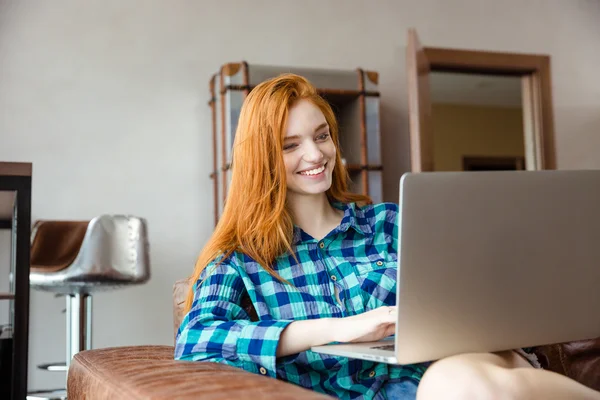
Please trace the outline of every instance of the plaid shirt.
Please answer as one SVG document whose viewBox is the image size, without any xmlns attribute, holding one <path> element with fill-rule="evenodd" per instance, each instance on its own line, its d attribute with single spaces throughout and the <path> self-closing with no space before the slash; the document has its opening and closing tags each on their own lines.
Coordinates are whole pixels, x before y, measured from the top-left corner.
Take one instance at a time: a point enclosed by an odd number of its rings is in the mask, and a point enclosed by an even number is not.
<svg viewBox="0 0 600 400">
<path fill-rule="evenodd" d="M 326 355 L 308 351 L 276 359 L 276 351 L 280 335 L 287 325 L 295 320 L 352 316 L 386 305 L 395 305 L 396 300 L 398 205 L 391 203 L 381 203 L 360 208 L 354 204 L 337 204 L 344 212 L 341 224 L 321 240 L 316 240 L 297 227 L 294 231 L 293 246 L 298 262 L 288 253 L 277 258 L 274 266 L 277 273 L 294 286 L 284 284 L 274 278 L 252 259 L 237 252 L 216 266 L 214 262 L 205 269 L 194 288 L 195 293 L 192 308 L 183 320 L 176 339 L 175 358 L 181 360 L 210 361 L 228 364 L 252 372 L 284 380 L 343 399 L 385 399 L 385 393 L 381 388 L 387 381 L 409 379 L 418 382 L 425 370 L 425 365 L 398 366 Z M 240 304 L 241 296 L 248 294 L 260 319 L 253 323 Z"/>
</svg>

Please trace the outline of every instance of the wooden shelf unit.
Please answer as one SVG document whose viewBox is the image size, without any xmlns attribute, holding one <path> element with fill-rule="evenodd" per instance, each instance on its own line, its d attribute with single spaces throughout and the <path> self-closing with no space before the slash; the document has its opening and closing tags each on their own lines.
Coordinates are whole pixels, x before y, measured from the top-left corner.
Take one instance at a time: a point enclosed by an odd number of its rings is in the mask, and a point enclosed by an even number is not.
<svg viewBox="0 0 600 400">
<path fill-rule="evenodd" d="M 11 394 L 7 397 L 12 400 L 20 400 L 25 399 L 27 394 L 29 319 L 29 290 L 30 254 L 31 212 L 31 198 L 32 164 L 28 163 L 0 162 L 0 229 L 11 229 L 11 248 L 0 251 L 11 251 L 11 269 L 12 279 L 10 293 L 0 292 L 0 299 L 9 301 L 10 324 L 13 332 L 12 341 L 12 358 L 10 388 Z"/>
</svg>

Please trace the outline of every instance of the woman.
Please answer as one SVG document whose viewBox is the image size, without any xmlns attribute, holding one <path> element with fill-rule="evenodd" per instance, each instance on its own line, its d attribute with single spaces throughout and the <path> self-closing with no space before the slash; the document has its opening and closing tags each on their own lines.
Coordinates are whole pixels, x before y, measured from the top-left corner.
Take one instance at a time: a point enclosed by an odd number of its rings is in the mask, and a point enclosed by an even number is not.
<svg viewBox="0 0 600 400">
<path fill-rule="evenodd" d="M 347 188 L 347 174 L 340 157 L 337 125 L 332 110 L 306 79 L 289 73 L 257 85 L 248 96 L 241 111 L 233 152 L 232 178 L 224 211 L 214 233 L 198 259 L 186 305 L 187 312 L 177 336 L 175 358 L 183 360 L 203 360 L 224 363 L 252 372 L 275 377 L 340 398 L 384 399 L 389 398 L 414 399 L 419 385 L 419 398 L 494 398 L 499 393 L 522 398 L 569 398 L 596 395 L 590 389 L 559 375 L 535 369 L 515 352 L 461 355 L 438 361 L 428 368 L 428 364 L 398 366 L 320 354 L 309 351 L 312 346 L 335 342 L 358 342 L 379 340 L 394 333 L 397 247 L 397 205 L 387 203 L 372 205 L 367 197 L 350 193 Z M 247 299 L 251 301 L 256 317 L 240 305 Z"/>
</svg>

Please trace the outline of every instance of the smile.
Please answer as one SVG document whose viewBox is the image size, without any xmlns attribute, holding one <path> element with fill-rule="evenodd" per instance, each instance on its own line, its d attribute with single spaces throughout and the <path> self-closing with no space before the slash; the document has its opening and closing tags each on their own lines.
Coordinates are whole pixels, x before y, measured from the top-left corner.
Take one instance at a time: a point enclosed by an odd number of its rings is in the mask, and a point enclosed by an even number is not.
<svg viewBox="0 0 600 400">
<path fill-rule="evenodd" d="M 324 165 L 318 168 L 313 169 L 304 171 L 300 171 L 299 174 L 307 176 L 312 176 L 317 175 L 321 173 L 325 170 L 326 164 L 324 164 Z"/>
</svg>

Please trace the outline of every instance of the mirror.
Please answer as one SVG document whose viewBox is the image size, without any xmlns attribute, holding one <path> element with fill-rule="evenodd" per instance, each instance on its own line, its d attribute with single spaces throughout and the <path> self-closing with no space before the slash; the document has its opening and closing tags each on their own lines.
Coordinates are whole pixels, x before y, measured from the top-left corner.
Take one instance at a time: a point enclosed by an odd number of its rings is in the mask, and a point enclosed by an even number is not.
<svg viewBox="0 0 600 400">
<path fill-rule="evenodd" d="M 525 170 L 525 151 L 522 102 L 520 77 L 510 76 L 431 71 L 430 76 L 430 90 L 433 144 L 433 163 L 435 171 L 515 170 Z"/>
</svg>

